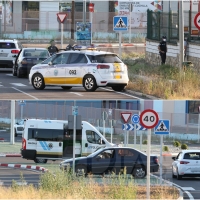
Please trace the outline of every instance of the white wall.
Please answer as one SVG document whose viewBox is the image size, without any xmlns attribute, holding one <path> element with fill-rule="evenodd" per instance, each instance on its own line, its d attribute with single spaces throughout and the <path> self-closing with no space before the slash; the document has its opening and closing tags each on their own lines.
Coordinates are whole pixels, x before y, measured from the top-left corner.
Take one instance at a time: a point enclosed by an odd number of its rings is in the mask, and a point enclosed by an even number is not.
<svg viewBox="0 0 200 200">
<path fill-rule="evenodd" d="M 59 22 L 57 20 L 57 15 L 56 15 L 59 11 L 59 3 L 58 1 L 52 2 L 46 2 L 42 1 L 41 3 L 40 1 L 40 8 L 39 6 L 40 11 L 39 22 L 39 29 L 42 30 L 58 30 L 59 26 Z"/>
</svg>

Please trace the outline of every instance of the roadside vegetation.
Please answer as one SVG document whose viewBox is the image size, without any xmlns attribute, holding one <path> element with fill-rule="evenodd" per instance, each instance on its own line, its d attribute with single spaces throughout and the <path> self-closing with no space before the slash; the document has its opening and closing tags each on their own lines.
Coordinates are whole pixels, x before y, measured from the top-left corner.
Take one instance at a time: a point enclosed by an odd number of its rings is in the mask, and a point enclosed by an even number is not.
<svg viewBox="0 0 200 200">
<path fill-rule="evenodd" d="M 147 63 L 145 63 L 144 54 L 137 54 L 133 53 L 128 55 L 122 55 L 122 60 L 126 63 L 128 67 L 129 77 L 130 81 L 127 87 L 128 90 L 132 90 L 164 99 L 200 99 L 200 83 L 199 74 L 195 70 L 188 67 L 186 68 L 185 72 L 180 73 L 179 68 L 167 65 L 157 66 L 151 66 Z M 136 61 L 132 59 L 137 58 Z"/>
<path fill-rule="evenodd" d="M 53 174 L 49 172 L 42 175 L 41 176 L 39 187 L 37 188 L 32 185 L 26 186 L 18 186 L 13 180 L 12 186 L 8 188 L 9 187 L 0 187 L 0 199 L 146 199 L 146 185 L 142 186 L 138 186 L 134 184 L 134 180 L 129 178 L 129 182 L 126 175 L 122 175 L 116 178 L 112 178 L 111 174 L 111 183 L 107 184 L 108 178 L 103 178 L 103 182 L 100 184 L 95 183 L 92 177 L 87 178 L 79 177 L 75 177 L 69 173 L 59 170 Z M 151 186 L 151 199 L 177 199 L 179 196 L 179 191 L 175 187 L 167 186 L 159 186 Z M 23 177 L 21 181 L 24 182 Z"/>
</svg>

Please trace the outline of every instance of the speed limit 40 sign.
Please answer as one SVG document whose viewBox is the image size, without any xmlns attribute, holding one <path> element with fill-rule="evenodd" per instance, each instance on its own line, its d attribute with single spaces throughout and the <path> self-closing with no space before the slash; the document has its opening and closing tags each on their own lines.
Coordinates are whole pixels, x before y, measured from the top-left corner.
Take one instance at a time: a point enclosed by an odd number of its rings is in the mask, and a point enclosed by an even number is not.
<svg viewBox="0 0 200 200">
<path fill-rule="evenodd" d="M 145 110 L 141 113 L 140 118 L 140 124 L 144 127 L 148 129 L 151 129 L 155 127 L 158 123 L 159 119 L 158 115 L 154 110 L 148 109 L 146 110 Z"/>
</svg>

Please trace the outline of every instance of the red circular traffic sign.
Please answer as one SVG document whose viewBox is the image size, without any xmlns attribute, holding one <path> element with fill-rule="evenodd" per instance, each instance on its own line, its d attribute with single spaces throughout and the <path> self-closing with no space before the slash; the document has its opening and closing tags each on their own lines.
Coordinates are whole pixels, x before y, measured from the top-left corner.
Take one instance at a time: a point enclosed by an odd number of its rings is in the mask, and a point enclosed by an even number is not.
<svg viewBox="0 0 200 200">
<path fill-rule="evenodd" d="M 159 119 L 158 115 L 154 110 L 148 109 L 146 110 L 145 110 L 141 113 L 140 118 L 140 124 L 144 127 L 148 129 L 151 129 L 155 127 L 158 123 Z"/>
<path fill-rule="evenodd" d="M 194 19 L 194 24 L 196 27 L 197 28 L 200 30 L 200 12 L 198 13 L 197 13 Z"/>
</svg>

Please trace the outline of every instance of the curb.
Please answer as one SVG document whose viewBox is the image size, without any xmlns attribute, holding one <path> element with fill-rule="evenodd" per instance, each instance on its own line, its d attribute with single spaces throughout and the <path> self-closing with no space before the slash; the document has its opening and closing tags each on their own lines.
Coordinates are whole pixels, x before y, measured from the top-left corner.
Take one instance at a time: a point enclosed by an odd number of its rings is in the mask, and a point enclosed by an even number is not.
<svg viewBox="0 0 200 200">
<path fill-rule="evenodd" d="M 1 154 L 0 157 L 21 157 L 21 154 Z"/>
<path fill-rule="evenodd" d="M 36 166 L 27 165 L 15 164 L 10 164 L 0 163 L 0 167 L 16 168 L 21 169 L 34 170 L 39 171 L 46 172 L 49 170 L 45 168 L 44 167 Z"/>
</svg>

